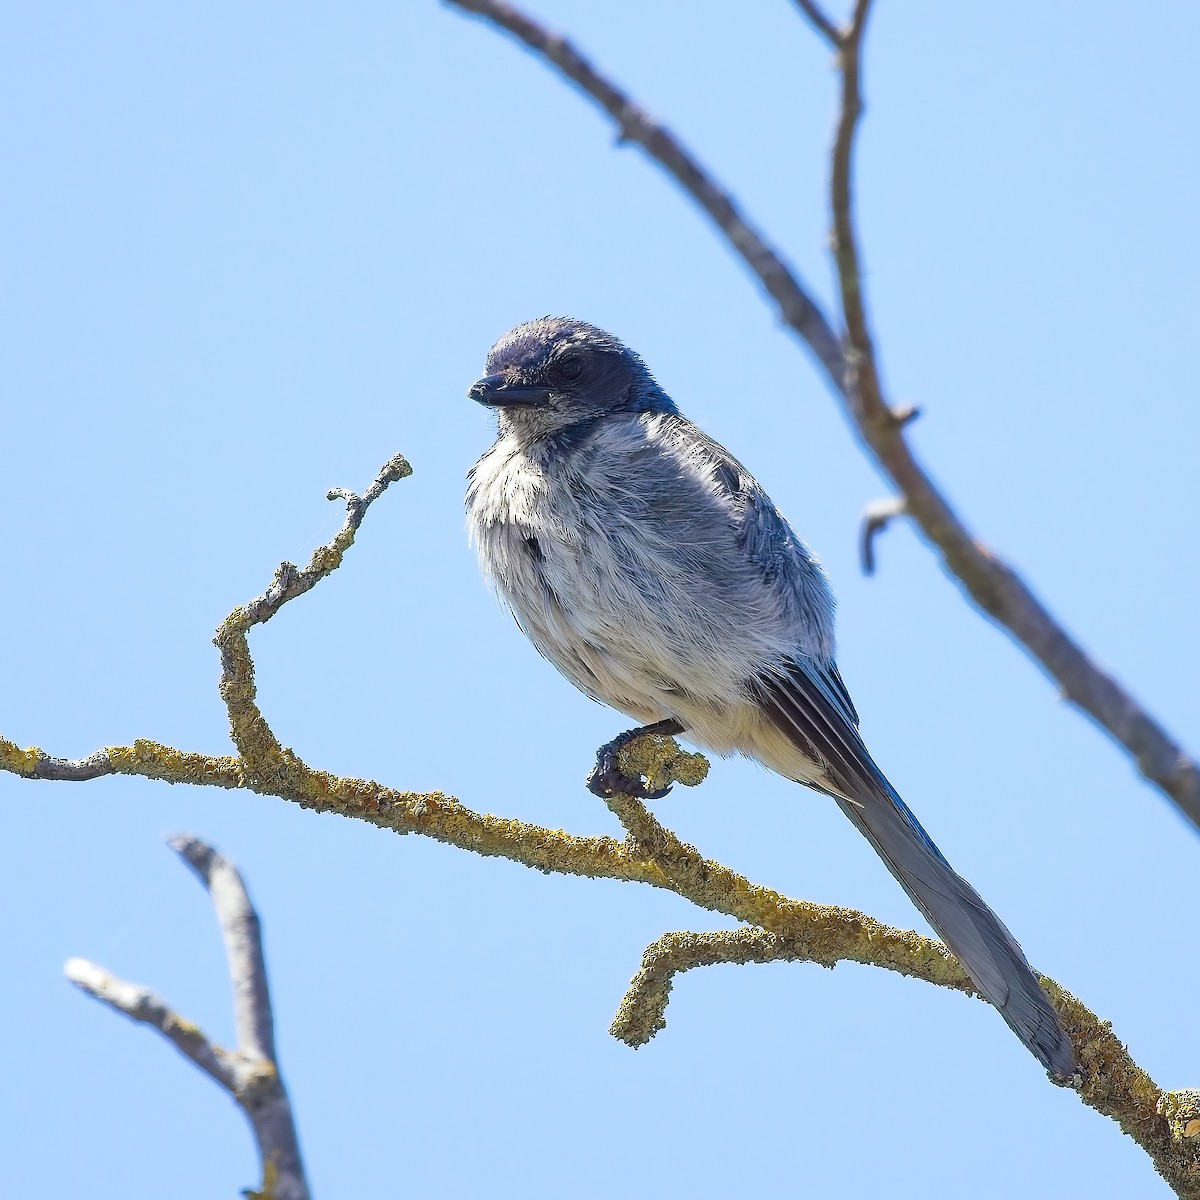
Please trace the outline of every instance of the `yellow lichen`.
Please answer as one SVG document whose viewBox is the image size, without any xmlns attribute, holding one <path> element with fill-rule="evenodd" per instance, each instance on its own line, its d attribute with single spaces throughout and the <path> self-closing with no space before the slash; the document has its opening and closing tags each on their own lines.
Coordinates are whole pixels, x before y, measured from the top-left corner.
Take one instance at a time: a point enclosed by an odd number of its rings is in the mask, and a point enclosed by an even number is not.
<svg viewBox="0 0 1200 1200">
<path fill-rule="evenodd" d="M 236 758 L 225 756 L 213 756 L 183 751 L 157 743 L 148 739 L 136 739 L 132 746 L 109 746 L 104 749 L 117 773 L 161 780 L 172 783 L 182 783 L 233 788 L 244 786 L 241 764 Z"/>
<path fill-rule="evenodd" d="M 32 777 L 39 762 L 44 756 L 42 751 L 34 746 L 24 749 L 5 739 L 0 738 L 0 769 L 25 777 Z"/>
<path fill-rule="evenodd" d="M 651 790 L 658 790 L 677 782 L 685 786 L 697 786 L 705 779 L 709 770 L 708 760 L 701 754 L 684 751 L 673 738 L 655 734 L 646 734 L 631 741 L 618 752 L 617 759 L 619 769 L 630 778 L 643 777 Z"/>
<path fill-rule="evenodd" d="M 1200 1089 L 1182 1089 L 1162 1093 L 1157 1102 L 1156 1108 L 1158 1115 L 1166 1118 L 1172 1139 L 1178 1141 L 1200 1137 Z"/>
<path fill-rule="evenodd" d="M 274 1155 L 263 1164 L 263 1180 L 261 1190 L 245 1189 L 244 1194 L 248 1200 L 276 1200 L 279 1177 L 279 1171 Z"/>
</svg>

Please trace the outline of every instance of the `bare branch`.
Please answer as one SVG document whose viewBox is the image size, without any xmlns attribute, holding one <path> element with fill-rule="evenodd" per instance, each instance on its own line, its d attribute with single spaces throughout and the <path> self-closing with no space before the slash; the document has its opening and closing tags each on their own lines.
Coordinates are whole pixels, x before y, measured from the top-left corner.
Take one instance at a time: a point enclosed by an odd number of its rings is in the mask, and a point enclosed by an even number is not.
<svg viewBox="0 0 1200 1200">
<path fill-rule="evenodd" d="M 876 425 L 898 426 L 896 415 L 884 401 L 866 314 L 857 243 L 853 219 L 853 149 L 862 107 L 859 79 L 862 40 L 870 0 L 857 0 L 851 25 L 842 43 L 839 59 L 843 82 L 841 105 L 832 154 L 831 189 L 833 220 L 833 249 L 841 289 L 847 341 L 847 399 L 856 422 L 870 443 L 869 431 Z"/>
<path fill-rule="evenodd" d="M 1116 680 L 1099 668 L 1051 615 L 1016 573 L 968 531 L 913 454 L 902 433 L 907 413 L 893 411 L 884 400 L 869 333 L 852 216 L 851 177 L 853 141 L 861 106 L 859 81 L 860 51 L 870 0 L 856 2 L 850 27 L 840 40 L 844 95 L 833 155 L 834 246 L 847 330 L 846 359 L 830 323 L 805 286 L 746 219 L 730 197 L 667 129 L 654 121 L 563 38 L 501 0 L 447 0 L 452 6 L 478 15 L 512 34 L 590 96 L 619 124 L 623 138 L 639 143 L 696 201 L 756 275 L 778 305 L 783 320 L 812 350 L 864 443 L 907 501 L 909 514 L 977 605 L 1013 636 L 1059 685 L 1065 697 L 1082 709 L 1128 751 L 1143 775 L 1173 800 L 1193 823 L 1200 828 L 1200 766 Z"/>
<path fill-rule="evenodd" d="M 1195 825 L 1200 826 L 1200 768 L 1137 701 L 1091 660 L 1012 569 L 970 534 L 912 454 L 903 434 L 903 415 L 894 412 L 885 399 L 870 331 L 853 210 L 853 157 L 856 131 L 862 110 L 860 74 L 862 41 L 871 0 L 858 0 L 841 52 L 842 98 L 832 158 L 831 187 L 834 251 L 847 330 L 848 403 L 859 432 L 906 499 L 907 510 L 978 605 L 1013 635 L 1061 686 L 1066 697 L 1090 715 L 1131 753 L 1143 775 L 1166 793 Z"/>
<path fill-rule="evenodd" d="M 90 961 L 76 957 L 68 960 L 63 969 L 67 978 L 78 987 L 122 1015 L 155 1029 L 200 1069 L 231 1095 L 236 1095 L 237 1073 L 232 1055 L 207 1037 L 194 1023 L 179 1015 L 159 996 L 149 988 L 120 979 Z"/>
<path fill-rule="evenodd" d="M 878 534 L 885 530 L 892 520 L 906 512 L 906 500 L 902 497 L 893 497 L 876 501 L 868 505 L 864 512 L 860 533 L 860 562 L 864 574 L 871 575 L 875 570 L 874 541 Z"/>
<path fill-rule="evenodd" d="M 813 0 L 794 0 L 797 6 L 817 33 L 827 41 L 833 49 L 838 50 L 842 43 L 843 35 L 836 25 Z"/>
<path fill-rule="evenodd" d="M 236 867 L 205 842 L 187 834 L 167 838 L 167 843 L 194 871 L 210 894 L 224 941 L 234 993 L 234 1011 L 239 1053 L 245 1056 L 274 1062 L 276 1057 L 272 1010 L 261 938 L 260 922 Z"/>
<path fill-rule="evenodd" d="M 592 65 L 564 36 L 548 30 L 511 5 L 495 0 L 448 0 L 452 6 L 480 16 L 506 30 L 561 71 L 573 83 L 590 96 L 617 122 L 621 139 L 642 146 L 708 214 L 778 304 L 787 323 L 800 334 L 837 390 L 843 387 L 844 366 L 840 341 L 809 291 L 742 214 L 730 195 L 723 191 L 680 141 Z"/>
<path fill-rule="evenodd" d="M 155 1028 L 232 1097 L 251 1125 L 259 1152 L 264 1180 L 260 1196 L 276 1200 L 310 1200 L 293 1115 L 275 1056 L 272 1015 L 258 918 L 236 868 L 207 844 L 192 836 L 172 837 L 167 843 L 192 867 L 211 895 L 225 942 L 229 962 L 239 1043 L 235 1054 L 210 1041 L 193 1022 L 185 1020 L 149 989 L 120 980 L 96 965 L 79 958 L 70 959 L 64 968 L 69 980 L 122 1014 Z"/>
</svg>

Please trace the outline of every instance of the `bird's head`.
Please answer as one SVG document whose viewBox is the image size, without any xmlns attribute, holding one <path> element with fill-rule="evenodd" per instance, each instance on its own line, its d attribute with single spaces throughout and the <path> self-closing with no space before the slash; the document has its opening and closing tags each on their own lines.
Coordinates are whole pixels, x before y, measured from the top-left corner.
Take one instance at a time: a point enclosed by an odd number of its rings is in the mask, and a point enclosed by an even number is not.
<svg viewBox="0 0 1200 1200">
<path fill-rule="evenodd" d="M 497 341 L 488 354 L 484 376 L 469 388 L 468 397 L 499 412 L 501 427 L 523 436 L 544 437 L 608 415 L 648 411 L 674 411 L 674 404 L 655 381 L 640 357 L 612 335 L 589 324 L 568 318 L 544 317 L 512 328 Z"/>
</svg>

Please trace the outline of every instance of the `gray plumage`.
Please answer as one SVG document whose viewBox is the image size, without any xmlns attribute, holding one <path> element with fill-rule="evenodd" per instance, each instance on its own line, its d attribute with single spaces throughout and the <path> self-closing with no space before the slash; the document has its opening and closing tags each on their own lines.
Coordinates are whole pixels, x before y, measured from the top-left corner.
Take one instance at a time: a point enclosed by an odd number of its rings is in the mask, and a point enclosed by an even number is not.
<svg viewBox="0 0 1200 1200">
<path fill-rule="evenodd" d="M 1042 1064 L 1063 1080 L 1076 1070 L 1072 1046 L 1015 939 L 967 882 L 954 872 L 871 758 L 858 732 L 858 716 L 835 665 L 834 599 L 820 565 L 740 462 L 680 414 L 637 355 L 611 335 L 577 320 L 545 318 L 512 329 L 494 345 L 471 396 L 499 412 L 499 438 L 471 471 L 467 497 L 468 525 L 482 567 L 538 650 L 584 692 L 646 724 L 674 718 L 693 742 L 722 755 L 737 751 L 832 797 L 870 843 L 988 999 Z"/>
</svg>

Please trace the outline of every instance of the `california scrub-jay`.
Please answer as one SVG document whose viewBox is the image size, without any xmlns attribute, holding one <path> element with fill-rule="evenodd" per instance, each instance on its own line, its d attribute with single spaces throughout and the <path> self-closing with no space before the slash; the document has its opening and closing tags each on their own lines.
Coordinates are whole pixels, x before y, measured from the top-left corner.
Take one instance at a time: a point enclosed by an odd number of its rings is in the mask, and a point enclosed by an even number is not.
<svg viewBox="0 0 1200 1200">
<path fill-rule="evenodd" d="M 664 733 L 679 733 L 720 755 L 740 751 L 788 778 L 831 796 L 874 848 L 986 998 L 1040 1062 L 1062 1081 L 1077 1070 L 1072 1044 L 1015 939 L 970 885 L 953 870 L 877 766 L 860 738 L 858 716 L 835 664 L 834 601 L 823 570 L 750 474 L 731 454 L 682 416 L 639 357 L 612 335 L 581 321 L 547 317 L 515 327 L 494 345 L 469 396 L 499 413 L 499 437 L 471 471 L 467 497 L 468 525 L 482 567 L 539 651 L 585 693 Z M 621 778 L 611 761 L 592 778 L 602 789 L 635 791 L 641 785 Z"/>
</svg>

